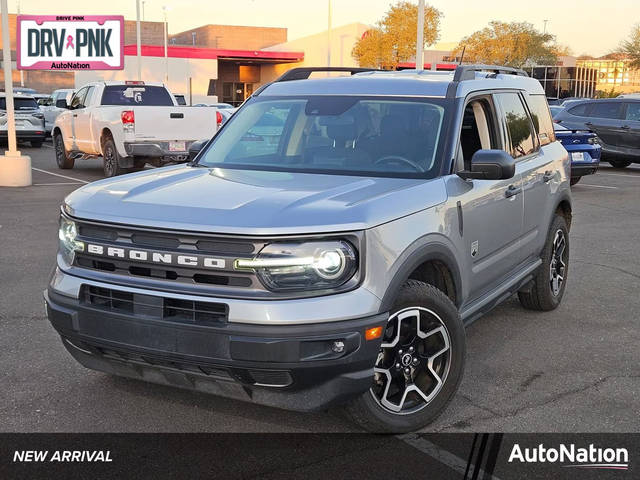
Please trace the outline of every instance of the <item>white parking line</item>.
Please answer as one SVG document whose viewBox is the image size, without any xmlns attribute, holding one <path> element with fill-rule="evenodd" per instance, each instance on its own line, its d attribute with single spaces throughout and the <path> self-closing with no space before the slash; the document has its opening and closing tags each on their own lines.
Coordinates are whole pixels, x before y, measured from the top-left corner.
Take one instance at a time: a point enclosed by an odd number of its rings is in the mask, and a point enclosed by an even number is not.
<svg viewBox="0 0 640 480">
<path fill-rule="evenodd" d="M 55 173 L 45 170 L 33 167 L 32 166 L 32 170 L 33 170 L 44 173 L 74 181 L 75 182 L 86 184 L 90 183 L 90 182 L 75 178 Z"/>
<path fill-rule="evenodd" d="M 68 185 L 82 185 L 81 183 L 77 182 L 58 182 L 56 183 L 37 183 L 32 185 L 37 186 L 49 186 Z"/>
<path fill-rule="evenodd" d="M 598 175 L 615 176 L 630 178 L 635 178 L 640 179 L 640 175 L 628 174 L 624 174 L 606 173 L 598 172 Z"/>
<path fill-rule="evenodd" d="M 608 186 L 597 185 L 587 184 L 580 184 L 580 186 L 597 188 L 612 189 L 618 189 L 618 187 Z"/>
</svg>

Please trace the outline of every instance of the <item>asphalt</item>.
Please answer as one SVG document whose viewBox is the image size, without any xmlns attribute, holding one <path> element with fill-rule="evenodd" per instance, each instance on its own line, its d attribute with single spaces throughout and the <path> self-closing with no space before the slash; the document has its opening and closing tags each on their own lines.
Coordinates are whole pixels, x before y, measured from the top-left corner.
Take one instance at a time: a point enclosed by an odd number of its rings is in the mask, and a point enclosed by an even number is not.
<svg viewBox="0 0 640 480">
<path fill-rule="evenodd" d="M 603 163 L 597 175 L 584 178 L 575 188 L 569 281 L 562 305 L 551 313 L 532 313 L 521 308 L 515 296 L 470 326 L 467 332 L 468 346 L 466 371 L 459 392 L 443 415 L 424 431 L 533 432 L 640 432 L 640 295 L 640 164 L 618 171 Z M 86 182 L 102 178 L 100 160 L 78 161 L 74 170 L 58 171 L 50 143 L 40 149 L 20 148 L 32 158 L 34 186 L 26 188 L 0 188 L 0 369 L 0 432 L 341 432 L 357 430 L 337 410 L 312 414 L 295 413 L 101 374 L 84 369 L 69 356 L 45 317 L 42 296 L 56 255 L 58 210 L 63 197 Z"/>
</svg>

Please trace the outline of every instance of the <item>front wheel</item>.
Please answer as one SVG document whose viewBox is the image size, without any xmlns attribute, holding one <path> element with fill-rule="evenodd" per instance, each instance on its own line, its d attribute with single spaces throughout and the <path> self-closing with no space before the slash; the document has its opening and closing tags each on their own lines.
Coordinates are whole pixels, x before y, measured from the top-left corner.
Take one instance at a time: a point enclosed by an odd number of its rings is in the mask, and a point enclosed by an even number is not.
<svg viewBox="0 0 640 480">
<path fill-rule="evenodd" d="M 373 383 L 371 389 L 344 407 L 353 421 L 369 431 L 380 433 L 403 433 L 419 429 L 435 420 L 445 408 L 457 390 L 463 373 L 465 357 L 465 331 L 456 306 L 444 293 L 431 285 L 414 280 L 409 280 L 403 285 L 391 312 L 374 368 Z"/>
<path fill-rule="evenodd" d="M 542 311 L 549 311 L 558 307 L 562 299 L 566 286 L 569 262 L 569 240 L 567 223 L 564 217 L 560 215 L 555 215 L 541 256 L 542 262 L 537 271 L 529 289 L 518 292 L 518 296 L 522 306 L 528 309 Z"/>
<path fill-rule="evenodd" d="M 103 168 L 105 177 L 114 177 L 128 172 L 126 169 L 120 166 L 120 157 L 115 146 L 115 144 L 112 138 L 108 138 L 104 141 L 103 152 Z"/>
<path fill-rule="evenodd" d="M 58 132 L 54 134 L 53 139 L 54 148 L 56 159 L 57 164 L 60 169 L 71 169 L 74 167 L 75 159 L 69 155 L 65 148 L 63 139 L 61 133 Z"/>
<path fill-rule="evenodd" d="M 620 169 L 628 167 L 633 162 L 621 160 L 608 160 L 608 161 L 614 168 L 618 168 Z"/>
</svg>

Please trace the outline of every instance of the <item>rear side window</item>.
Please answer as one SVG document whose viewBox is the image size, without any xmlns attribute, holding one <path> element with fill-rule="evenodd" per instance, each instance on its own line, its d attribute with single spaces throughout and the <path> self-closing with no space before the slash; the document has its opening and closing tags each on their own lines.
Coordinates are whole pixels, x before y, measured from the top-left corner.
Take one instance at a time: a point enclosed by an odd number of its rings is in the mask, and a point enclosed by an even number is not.
<svg viewBox="0 0 640 480">
<path fill-rule="evenodd" d="M 556 140 L 553 128 L 553 124 L 550 113 L 548 104 L 545 95 L 530 95 L 527 99 L 532 118 L 533 123 L 541 145 L 546 145 Z"/>
<path fill-rule="evenodd" d="M 627 103 L 627 107 L 625 119 L 631 121 L 640 121 L 640 102 L 634 102 L 632 103 Z"/>
<path fill-rule="evenodd" d="M 533 133 L 531 129 L 531 122 L 518 93 L 501 93 L 496 95 L 498 101 L 502 108 L 505 118 L 507 129 L 511 142 L 511 149 L 509 153 L 515 158 L 522 157 L 534 152 L 534 146 Z"/>
<path fill-rule="evenodd" d="M 580 104 L 570 108 L 567 111 L 571 114 L 577 116 L 586 116 L 588 107 L 589 104 L 585 103 L 586 104 Z"/>
<path fill-rule="evenodd" d="M 135 85 L 106 86 L 103 93 L 101 104 L 106 105 L 155 106 L 174 106 L 173 101 L 168 91 L 163 87 L 157 86 Z"/>
<path fill-rule="evenodd" d="M 590 117 L 610 119 L 617 119 L 621 118 L 623 103 L 621 102 L 597 102 L 593 104 L 593 105 L 589 113 Z"/>
</svg>

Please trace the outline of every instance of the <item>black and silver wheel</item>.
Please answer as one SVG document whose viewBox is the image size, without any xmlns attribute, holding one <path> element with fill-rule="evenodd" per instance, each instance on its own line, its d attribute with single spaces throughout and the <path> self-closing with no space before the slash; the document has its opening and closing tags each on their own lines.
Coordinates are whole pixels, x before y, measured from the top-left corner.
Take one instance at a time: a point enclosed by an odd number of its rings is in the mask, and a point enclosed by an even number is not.
<svg viewBox="0 0 640 480">
<path fill-rule="evenodd" d="M 64 143 L 61 132 L 56 132 L 53 136 L 53 143 L 56 159 L 57 164 L 60 169 L 72 169 L 75 163 L 74 158 L 70 157 L 65 148 Z"/>
<path fill-rule="evenodd" d="M 113 177 L 127 172 L 128 171 L 120 166 L 119 159 L 120 158 L 112 138 L 108 138 L 104 141 L 103 152 L 103 168 L 105 177 Z"/>
<path fill-rule="evenodd" d="M 564 217 L 560 215 L 556 215 L 549 230 L 546 244 L 541 256 L 542 264 L 538 270 L 531 285 L 518 293 L 519 300 L 524 307 L 528 309 L 546 311 L 555 309 L 560 303 L 564 293 L 567 279 L 569 258 L 569 243 L 567 223 Z"/>
<path fill-rule="evenodd" d="M 346 407 L 353 420 L 369 431 L 397 433 L 412 431 L 422 427 L 433 421 L 444 409 L 457 389 L 463 370 L 465 350 L 465 332 L 456 307 L 443 292 L 428 284 L 410 279 L 405 283 L 391 312 L 374 368 L 373 381 L 371 389 Z"/>
</svg>

